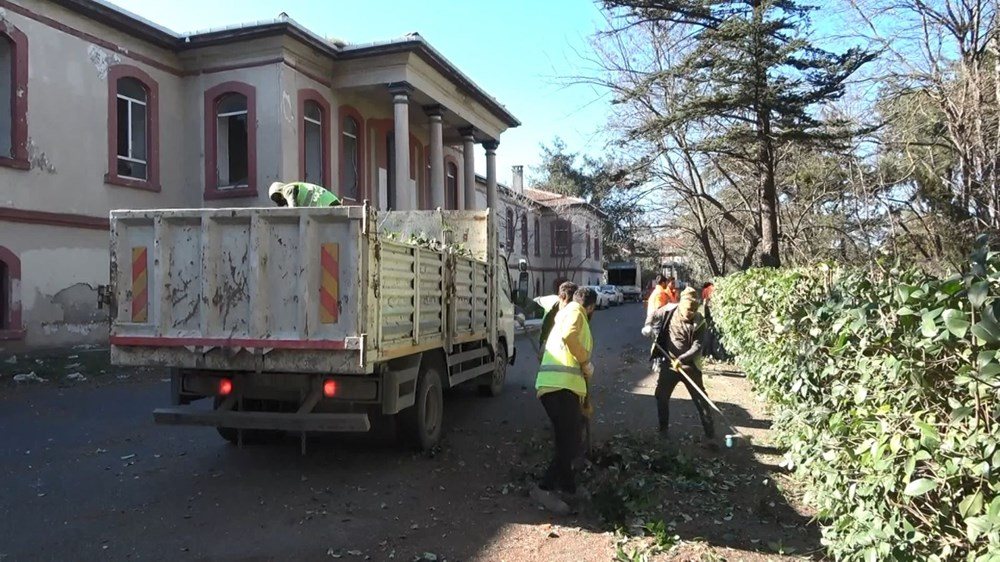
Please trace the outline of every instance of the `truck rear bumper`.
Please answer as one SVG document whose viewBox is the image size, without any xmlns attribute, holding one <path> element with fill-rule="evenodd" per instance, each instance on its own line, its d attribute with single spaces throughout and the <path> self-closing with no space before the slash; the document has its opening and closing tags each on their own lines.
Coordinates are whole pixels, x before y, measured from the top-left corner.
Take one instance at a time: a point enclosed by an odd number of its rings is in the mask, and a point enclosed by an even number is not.
<svg viewBox="0 0 1000 562">
<path fill-rule="evenodd" d="M 192 425 L 248 429 L 261 429 L 296 432 L 366 432 L 372 429 L 368 414 L 358 413 L 313 413 L 303 414 L 266 412 L 210 411 L 184 407 L 154 409 L 154 420 L 156 424 L 175 425 Z"/>
</svg>

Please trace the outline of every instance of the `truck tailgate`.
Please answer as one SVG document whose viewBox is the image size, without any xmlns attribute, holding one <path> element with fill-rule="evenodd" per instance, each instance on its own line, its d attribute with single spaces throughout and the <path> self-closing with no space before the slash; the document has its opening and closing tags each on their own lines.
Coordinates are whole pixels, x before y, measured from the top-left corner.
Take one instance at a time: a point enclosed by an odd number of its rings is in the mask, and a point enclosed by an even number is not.
<svg viewBox="0 0 1000 562">
<path fill-rule="evenodd" d="M 144 366 L 155 365 L 204 369 L 310 373 L 364 373 L 364 331 L 367 315 L 370 246 L 365 231 L 368 221 L 363 207 L 287 209 L 269 208 L 121 211 L 111 212 L 111 232 L 113 301 L 111 334 L 112 360 L 117 365 Z"/>
</svg>

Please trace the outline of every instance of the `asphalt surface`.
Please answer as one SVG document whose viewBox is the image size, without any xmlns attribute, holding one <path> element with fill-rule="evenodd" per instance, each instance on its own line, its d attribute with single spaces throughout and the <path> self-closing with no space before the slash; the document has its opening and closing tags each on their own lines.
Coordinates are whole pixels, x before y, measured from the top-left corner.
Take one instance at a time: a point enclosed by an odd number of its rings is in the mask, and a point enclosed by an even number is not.
<svg viewBox="0 0 1000 562">
<path fill-rule="evenodd" d="M 0 390 L 0 562 L 55 560 L 411 560 L 428 552 L 450 560 L 481 559 L 510 523 L 544 523 L 548 517 L 508 490 L 511 466 L 532 433 L 545 426 L 545 417 L 532 389 L 536 364 L 528 336 L 518 337 L 518 362 L 509 371 L 506 391 L 498 398 L 480 398 L 473 389 L 458 389 L 446 398 L 445 444 L 433 458 L 403 451 L 395 445 L 389 429 L 354 437 L 310 440 L 307 456 L 300 455 L 298 438 L 240 449 L 223 441 L 212 428 L 157 426 L 152 421 L 152 409 L 169 404 L 168 385 L 160 376 L 140 382 L 64 388 L 41 384 Z M 628 426 L 652 426 L 656 405 L 638 393 L 633 401 L 606 403 L 601 393 L 610 385 L 644 386 L 646 345 L 639 336 L 643 305 L 629 304 L 596 313 L 592 324 L 596 342 L 595 433 L 598 437 Z"/>
</svg>

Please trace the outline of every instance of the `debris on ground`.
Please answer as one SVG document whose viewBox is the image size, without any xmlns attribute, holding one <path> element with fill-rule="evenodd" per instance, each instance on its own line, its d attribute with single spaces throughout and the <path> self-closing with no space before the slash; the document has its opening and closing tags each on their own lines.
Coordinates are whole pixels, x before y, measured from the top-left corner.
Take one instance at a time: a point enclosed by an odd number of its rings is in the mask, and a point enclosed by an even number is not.
<svg viewBox="0 0 1000 562">
<path fill-rule="evenodd" d="M 78 382 L 85 382 L 87 379 L 83 374 L 78 372 L 67 374 L 65 378 L 68 380 Z"/>
<path fill-rule="evenodd" d="M 38 376 L 34 371 L 29 373 L 19 374 L 14 375 L 13 380 L 18 383 L 33 382 L 44 383 L 47 379 Z"/>
</svg>

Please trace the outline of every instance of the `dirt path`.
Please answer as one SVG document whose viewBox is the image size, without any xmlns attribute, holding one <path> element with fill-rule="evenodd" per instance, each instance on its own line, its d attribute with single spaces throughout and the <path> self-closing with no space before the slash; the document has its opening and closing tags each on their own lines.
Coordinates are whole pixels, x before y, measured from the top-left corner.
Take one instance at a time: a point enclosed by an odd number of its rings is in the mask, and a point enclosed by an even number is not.
<svg viewBox="0 0 1000 562">
<path fill-rule="evenodd" d="M 371 435 L 310 441 L 308 456 L 300 456 L 297 439 L 240 449 L 225 444 L 211 429 L 155 426 L 149 412 L 169 400 L 163 372 L 123 372 L 108 366 L 99 353 L 68 352 L 64 358 L 0 358 L 0 479 L 0 560 L 293 560 L 604 561 L 615 560 L 768 560 L 817 559 L 818 533 L 780 488 L 785 482 L 769 444 L 768 421 L 742 377 L 720 371 L 708 378 L 708 390 L 744 431 L 753 435 L 755 448 L 712 453 L 687 442 L 686 435 L 699 436 L 695 411 L 681 386 L 675 395 L 673 448 L 654 441 L 655 413 L 644 343 L 635 328 L 637 308 L 628 306 L 599 312 L 594 323 L 597 352 L 595 436 L 598 442 L 594 465 L 586 471 L 586 484 L 595 498 L 579 516 L 555 517 L 533 505 L 525 492 L 546 462 L 550 448 L 545 416 L 532 391 L 534 372 L 527 339 L 517 341 L 521 358 L 511 371 L 508 387 L 498 399 L 482 399 L 464 388 L 452 392 L 447 401 L 446 440 L 436 455 L 412 455 L 393 445 L 391 426 L 379 425 Z M 48 382 L 12 383 L 12 376 L 33 369 Z M 67 380 L 66 374 L 80 371 L 87 381 Z"/>
</svg>

